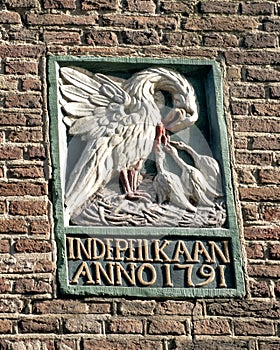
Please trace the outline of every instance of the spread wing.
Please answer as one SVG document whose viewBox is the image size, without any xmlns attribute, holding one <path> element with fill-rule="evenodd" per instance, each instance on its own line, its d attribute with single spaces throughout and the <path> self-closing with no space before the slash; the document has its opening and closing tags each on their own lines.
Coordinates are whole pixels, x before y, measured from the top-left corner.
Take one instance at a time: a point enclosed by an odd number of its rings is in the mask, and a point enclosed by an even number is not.
<svg viewBox="0 0 280 350">
<path fill-rule="evenodd" d="M 118 134 L 117 129 L 122 125 L 127 124 L 128 120 L 132 116 L 126 114 L 124 110 L 131 102 L 131 98 L 122 88 L 120 83 L 114 81 L 105 75 L 99 74 L 90 75 L 84 71 L 68 67 L 64 67 L 60 69 L 61 79 L 60 89 L 61 95 L 61 104 L 64 116 L 64 121 L 69 127 L 69 134 L 75 136 L 80 136 L 82 140 L 86 141 L 86 145 L 82 152 L 80 157 L 70 173 L 66 187 L 65 196 L 65 202 L 70 214 L 81 207 L 99 188 L 107 178 L 111 176 L 113 169 L 112 151 L 116 145 L 122 142 L 122 137 Z"/>
</svg>

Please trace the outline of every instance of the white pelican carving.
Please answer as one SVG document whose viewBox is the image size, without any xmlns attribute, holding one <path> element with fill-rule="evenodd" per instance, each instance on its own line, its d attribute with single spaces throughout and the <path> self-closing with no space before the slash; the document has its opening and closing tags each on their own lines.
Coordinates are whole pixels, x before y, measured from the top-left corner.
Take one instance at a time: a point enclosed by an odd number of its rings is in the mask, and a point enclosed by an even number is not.
<svg viewBox="0 0 280 350">
<path fill-rule="evenodd" d="M 65 196 L 65 204 L 70 214 L 77 213 L 81 211 L 87 201 L 116 175 L 120 177 L 124 193 L 124 198 L 133 200 L 147 195 L 137 190 L 140 179 L 139 174 L 142 164 L 152 151 L 155 139 L 164 144 L 168 141 L 167 131 L 176 132 L 192 125 L 198 120 L 198 113 L 194 90 L 184 76 L 172 70 L 165 68 L 150 68 L 136 73 L 126 80 L 109 77 L 102 74 L 94 74 L 78 68 L 62 67 L 60 71 L 61 81 L 60 89 L 62 98 L 61 103 L 65 117 L 65 122 L 69 127 L 69 135 L 79 135 L 86 143 L 85 148 L 70 174 L 66 187 Z M 162 91 L 166 91 L 172 96 L 172 105 L 167 115 L 163 115 L 162 107 L 164 104 Z"/>
</svg>

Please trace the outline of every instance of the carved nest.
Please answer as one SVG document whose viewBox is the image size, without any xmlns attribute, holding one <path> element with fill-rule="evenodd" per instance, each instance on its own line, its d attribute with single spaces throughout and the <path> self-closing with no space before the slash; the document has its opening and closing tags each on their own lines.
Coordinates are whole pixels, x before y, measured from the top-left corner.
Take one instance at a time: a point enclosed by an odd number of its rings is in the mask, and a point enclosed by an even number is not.
<svg viewBox="0 0 280 350">
<path fill-rule="evenodd" d="M 112 182 L 96 194 L 86 208 L 77 216 L 71 218 L 71 223 L 75 225 L 90 226 L 136 226 L 140 227 L 144 226 L 167 227 L 222 227 L 226 220 L 226 211 L 221 199 L 217 200 L 214 207 L 197 206 L 197 212 L 191 212 L 171 204 L 167 202 L 162 204 L 157 204 L 157 196 L 153 186 L 151 176 L 144 176 L 139 190 L 145 194 L 149 194 L 150 198 L 144 196 L 135 201 L 125 199 L 123 195 L 120 193 L 117 181 Z"/>
</svg>

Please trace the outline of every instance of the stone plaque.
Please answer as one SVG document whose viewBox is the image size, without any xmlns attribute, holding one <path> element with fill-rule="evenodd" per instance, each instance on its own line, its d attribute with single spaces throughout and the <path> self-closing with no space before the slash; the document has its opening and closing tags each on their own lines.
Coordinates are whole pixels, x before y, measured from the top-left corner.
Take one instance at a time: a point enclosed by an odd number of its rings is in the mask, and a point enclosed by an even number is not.
<svg viewBox="0 0 280 350">
<path fill-rule="evenodd" d="M 58 267 L 61 292 L 69 294 L 141 296 L 162 297 L 241 296 L 244 292 L 238 231 L 232 185 L 226 126 L 223 113 L 221 77 L 219 66 L 216 62 L 207 60 L 174 60 L 129 58 L 65 57 L 49 58 L 49 107 L 51 119 L 51 138 L 53 166 L 55 231 L 58 244 Z"/>
</svg>

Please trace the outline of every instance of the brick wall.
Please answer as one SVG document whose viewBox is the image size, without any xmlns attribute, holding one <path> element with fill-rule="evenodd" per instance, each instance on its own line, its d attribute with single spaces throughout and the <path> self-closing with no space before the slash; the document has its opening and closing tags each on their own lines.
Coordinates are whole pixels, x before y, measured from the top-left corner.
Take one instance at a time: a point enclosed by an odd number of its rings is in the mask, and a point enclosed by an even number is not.
<svg viewBox="0 0 280 350">
<path fill-rule="evenodd" d="M 280 1 L 232 1 L 98 0 L 2 0 L 0 7 L 0 52 L 1 64 L 0 89 L 0 349 L 69 350 L 141 349 L 146 350 L 226 349 L 277 350 L 280 345 L 280 242 L 280 186 L 280 120 L 280 65 L 279 37 L 280 23 Z M 231 133 L 231 142 L 237 199 L 241 210 L 244 235 L 241 239 L 244 250 L 247 293 L 245 299 L 193 300 L 142 300 L 115 298 L 66 298 L 59 295 L 56 283 L 56 248 L 52 226 L 52 207 L 50 197 L 51 164 L 49 150 L 46 74 L 46 57 L 54 54 L 157 57 L 206 58 L 217 60 L 223 68 L 225 113 Z"/>
</svg>

